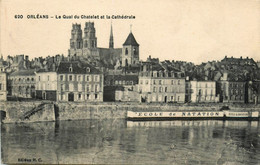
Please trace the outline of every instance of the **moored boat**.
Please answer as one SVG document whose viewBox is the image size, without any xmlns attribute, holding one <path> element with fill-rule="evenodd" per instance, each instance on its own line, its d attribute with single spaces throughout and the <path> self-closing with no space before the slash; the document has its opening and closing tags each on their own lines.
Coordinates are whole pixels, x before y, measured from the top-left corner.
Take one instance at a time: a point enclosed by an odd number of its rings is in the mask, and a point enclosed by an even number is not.
<svg viewBox="0 0 260 165">
<path fill-rule="evenodd" d="M 130 120 L 165 120 L 186 119 L 193 120 L 200 119 L 198 120 L 205 119 L 239 119 L 258 120 L 259 118 L 259 112 L 257 111 L 236 111 L 226 110 L 224 111 L 128 111 L 127 114 L 127 119 Z"/>
<path fill-rule="evenodd" d="M 222 111 L 224 112 L 223 114 L 223 118 L 226 119 L 253 119 L 251 120 L 259 119 L 259 111 L 241 111 L 225 110 L 227 111 Z"/>
</svg>

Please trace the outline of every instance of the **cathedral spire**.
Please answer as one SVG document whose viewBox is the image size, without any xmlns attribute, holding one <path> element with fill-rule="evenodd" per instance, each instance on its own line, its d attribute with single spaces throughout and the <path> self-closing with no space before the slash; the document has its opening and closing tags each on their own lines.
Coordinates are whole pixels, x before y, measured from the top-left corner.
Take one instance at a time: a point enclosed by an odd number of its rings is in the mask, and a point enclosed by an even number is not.
<svg viewBox="0 0 260 165">
<path fill-rule="evenodd" d="M 111 28 L 110 35 L 109 44 L 109 48 L 114 48 L 113 34 L 112 23 L 111 21 Z"/>
</svg>

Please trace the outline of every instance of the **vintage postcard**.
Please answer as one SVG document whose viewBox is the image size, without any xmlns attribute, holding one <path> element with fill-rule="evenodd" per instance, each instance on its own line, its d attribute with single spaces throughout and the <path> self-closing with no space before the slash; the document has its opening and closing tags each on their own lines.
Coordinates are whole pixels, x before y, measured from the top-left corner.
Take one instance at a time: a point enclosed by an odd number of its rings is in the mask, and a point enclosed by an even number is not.
<svg viewBox="0 0 260 165">
<path fill-rule="evenodd" d="M 242 164 L 251 165 L 260 164 L 260 126 L 259 122 L 260 100 L 260 0 L 165 0 L 161 1 L 151 0 L 128 0 L 124 1 L 116 0 L 80 0 L 76 1 L 70 0 L 57 1 L 49 0 L 0 0 L 1 17 L 0 22 L 0 103 L 1 125 L 1 164 L 174 164 L 179 165 L 186 164 L 221 165 Z"/>
</svg>

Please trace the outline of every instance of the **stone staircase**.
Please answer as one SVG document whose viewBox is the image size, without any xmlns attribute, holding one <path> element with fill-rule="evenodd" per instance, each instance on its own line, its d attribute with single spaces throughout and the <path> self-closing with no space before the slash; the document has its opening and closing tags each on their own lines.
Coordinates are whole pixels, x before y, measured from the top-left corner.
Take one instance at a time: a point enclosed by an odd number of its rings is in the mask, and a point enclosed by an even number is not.
<svg viewBox="0 0 260 165">
<path fill-rule="evenodd" d="M 29 111 L 22 115 L 20 118 L 21 121 L 28 120 L 29 120 L 31 116 L 32 116 L 36 113 L 45 109 L 45 106 L 48 104 L 52 104 L 50 103 L 41 103 L 41 104 Z"/>
</svg>

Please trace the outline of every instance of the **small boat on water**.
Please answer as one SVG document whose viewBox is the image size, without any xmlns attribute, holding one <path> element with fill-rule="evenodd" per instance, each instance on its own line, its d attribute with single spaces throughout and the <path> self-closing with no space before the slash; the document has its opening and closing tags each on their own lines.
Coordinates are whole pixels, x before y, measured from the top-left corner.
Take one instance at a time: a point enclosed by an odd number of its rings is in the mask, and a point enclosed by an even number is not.
<svg viewBox="0 0 260 165">
<path fill-rule="evenodd" d="M 230 120 L 237 120 L 241 119 L 248 120 L 259 120 L 259 111 L 241 111 L 225 110 L 223 111 L 128 111 L 127 114 L 127 119 L 130 120 L 140 120 L 138 121 L 145 120 L 179 120 L 185 119 L 192 120 L 213 119 Z"/>
</svg>

